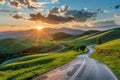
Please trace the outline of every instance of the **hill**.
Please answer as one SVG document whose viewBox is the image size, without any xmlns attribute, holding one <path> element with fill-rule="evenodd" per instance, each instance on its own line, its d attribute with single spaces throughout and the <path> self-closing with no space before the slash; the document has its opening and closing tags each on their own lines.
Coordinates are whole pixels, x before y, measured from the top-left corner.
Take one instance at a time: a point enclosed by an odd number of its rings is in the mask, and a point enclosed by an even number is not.
<svg viewBox="0 0 120 80">
<path fill-rule="evenodd" d="M 67 38 L 70 38 L 72 35 L 73 37 L 73 35 L 62 32 L 60 32 L 58 33 L 52 34 L 53 39 L 55 40 L 59 40 Z"/>
<path fill-rule="evenodd" d="M 69 43 L 76 45 L 79 43 L 90 44 L 95 44 L 97 39 L 100 38 L 101 38 L 102 42 L 102 43 L 116 39 L 119 39 L 120 37 L 119 33 L 120 35 L 120 28 L 114 28 L 116 29 L 112 29 L 104 31 L 99 31 L 95 32 L 97 31 L 94 32 L 94 31 L 91 33 L 90 34 L 88 33 L 89 31 L 82 34 L 81 34 L 75 38 L 71 39 L 73 38 L 71 38 L 61 41 L 64 43 L 66 43 L 71 44 Z"/>
<path fill-rule="evenodd" d="M 95 48 L 95 53 L 91 55 L 91 57 L 96 59 L 102 62 L 103 62 L 109 66 L 118 76 L 120 79 L 120 37 L 119 39 L 113 40 L 97 46 Z"/>
<path fill-rule="evenodd" d="M 61 47 L 58 43 L 56 44 L 55 42 L 43 41 L 45 42 L 41 41 L 38 45 L 38 43 L 35 43 L 21 39 L 7 38 L 5 39 L 1 39 L 0 42 L 0 62 L 3 60 L 10 58 L 22 56 L 33 54 L 36 54 L 49 52 L 60 49 Z"/>
<path fill-rule="evenodd" d="M 3 58 L 7 57 L 13 54 L 14 53 L 17 53 L 25 49 L 33 46 L 33 44 L 27 41 L 22 40 L 18 39 L 6 38 L 8 39 L 4 39 L 0 40 L 0 57 Z M 15 56 L 16 54 L 13 55 Z"/>
</svg>

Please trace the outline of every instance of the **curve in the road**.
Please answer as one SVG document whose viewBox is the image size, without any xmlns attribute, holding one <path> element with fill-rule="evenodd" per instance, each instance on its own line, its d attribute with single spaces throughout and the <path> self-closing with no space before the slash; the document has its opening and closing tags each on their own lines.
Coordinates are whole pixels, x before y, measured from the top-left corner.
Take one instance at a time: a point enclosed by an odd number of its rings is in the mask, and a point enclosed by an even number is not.
<svg viewBox="0 0 120 80">
<path fill-rule="evenodd" d="M 95 60 L 91 58 L 89 58 L 89 55 L 93 53 L 94 52 L 93 47 L 94 46 L 96 45 L 91 45 L 87 47 L 88 51 L 88 52 L 83 55 L 80 56 L 83 57 L 84 60 L 82 64 L 70 79 L 71 80 L 119 80 L 117 78 L 112 72 L 106 65 L 102 64 Z M 85 68 L 83 72 L 82 71 L 83 68 Z"/>
</svg>

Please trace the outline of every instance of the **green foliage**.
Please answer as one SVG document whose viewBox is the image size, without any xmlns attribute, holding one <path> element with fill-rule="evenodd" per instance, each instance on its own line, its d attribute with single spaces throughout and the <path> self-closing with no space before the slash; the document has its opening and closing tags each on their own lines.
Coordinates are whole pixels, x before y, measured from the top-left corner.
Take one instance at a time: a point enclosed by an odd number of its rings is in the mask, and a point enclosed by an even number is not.
<svg viewBox="0 0 120 80">
<path fill-rule="evenodd" d="M 76 46 L 72 47 L 74 51 L 79 52 L 84 52 L 86 49 L 86 45 L 78 45 L 80 46 Z"/>
<path fill-rule="evenodd" d="M 97 43 L 98 44 L 102 44 L 102 39 L 101 38 L 97 38 L 96 44 Z"/>
<path fill-rule="evenodd" d="M 47 55 L 43 57 L 38 58 L 34 58 L 36 56 L 33 55 L 32 55 L 28 58 L 30 59 L 26 58 L 26 61 L 24 58 L 24 61 L 13 63 L 5 65 L 0 67 L 0 70 L 2 70 L 1 73 L 3 70 L 4 74 L 2 75 L 0 75 L 0 79 L 5 80 L 28 80 L 36 76 L 40 75 L 53 69 L 64 64 L 69 62 L 70 61 L 74 58 L 75 58 L 76 54 L 77 55 L 79 54 L 73 51 L 70 51 L 66 52 L 62 52 L 58 54 L 59 53 L 54 53 L 50 55 Z M 33 57 L 31 56 L 35 56 L 34 57 Z"/>
</svg>

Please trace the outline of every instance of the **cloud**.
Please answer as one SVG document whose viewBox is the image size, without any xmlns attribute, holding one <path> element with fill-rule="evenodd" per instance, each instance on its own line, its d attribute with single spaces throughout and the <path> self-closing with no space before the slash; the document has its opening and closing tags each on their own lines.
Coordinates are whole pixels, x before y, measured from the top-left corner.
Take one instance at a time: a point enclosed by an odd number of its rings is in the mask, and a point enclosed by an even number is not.
<svg viewBox="0 0 120 80">
<path fill-rule="evenodd" d="M 30 19 L 28 20 L 35 21 L 40 21 L 51 24 L 57 24 L 69 22 L 74 21 L 81 22 L 85 22 L 89 19 L 93 17 L 96 17 L 96 13 L 90 12 L 89 12 L 87 8 L 84 8 L 84 9 L 80 11 L 76 10 L 68 10 L 69 6 L 65 5 L 61 6 L 60 8 L 56 7 L 52 8 L 54 9 L 49 10 L 49 14 L 48 12 L 47 16 L 43 15 L 40 13 L 34 14 L 30 14 Z"/>
<path fill-rule="evenodd" d="M 52 3 L 58 3 L 58 0 L 52 0 Z"/>
<path fill-rule="evenodd" d="M 51 10 L 49 10 L 49 13 L 52 14 L 58 14 L 59 12 L 59 8 L 57 7 L 55 7 Z"/>
<path fill-rule="evenodd" d="M 0 0 L 1 5 L 3 3 L 5 3 L 5 0 Z"/>
<path fill-rule="evenodd" d="M 0 12 L 12 13 L 19 13 L 17 11 L 13 11 L 5 9 L 0 9 Z"/>
<path fill-rule="evenodd" d="M 64 5 L 62 6 L 61 7 L 60 12 L 63 13 L 67 11 L 69 7 L 70 6 Z"/>
<path fill-rule="evenodd" d="M 80 11 L 76 10 L 70 10 L 66 12 L 65 15 L 65 16 L 69 17 L 70 16 L 74 17 L 74 21 L 83 22 L 84 22 L 93 17 L 96 17 L 96 13 L 91 12 L 83 10 Z"/>
<path fill-rule="evenodd" d="M 24 17 L 17 14 L 13 16 L 12 17 L 12 18 L 17 19 L 26 19 Z"/>
<path fill-rule="evenodd" d="M 43 2 L 36 0 L 9 0 L 9 5 L 13 7 L 18 8 L 24 7 L 34 10 L 43 10 L 41 8 L 43 7 L 40 7 L 46 4 L 50 4 L 57 3 L 59 1 L 57 0 L 53 0 L 46 2 L 48 1 L 41 1 Z"/>
<path fill-rule="evenodd" d="M 117 25 L 114 20 L 103 20 L 101 21 L 100 21 L 92 23 L 91 24 L 97 27 L 100 26 L 113 26 Z"/>
<path fill-rule="evenodd" d="M 116 5 L 115 8 L 115 9 L 119 9 L 120 7 L 120 5 Z"/>
<path fill-rule="evenodd" d="M 21 7 L 19 2 L 17 1 L 15 1 L 9 0 L 9 4 L 11 7 L 20 8 Z"/>
<path fill-rule="evenodd" d="M 35 21 L 40 21 L 51 24 L 56 24 L 69 22 L 73 20 L 73 18 L 72 17 L 68 17 L 58 16 L 54 14 L 49 14 L 46 16 L 45 16 L 40 13 L 36 13 L 38 14 L 30 14 L 30 19 L 28 20 Z"/>
<path fill-rule="evenodd" d="M 49 13 L 52 14 L 60 15 L 64 13 L 68 10 L 69 6 L 65 5 L 61 6 L 60 8 L 56 7 L 52 8 L 54 9 L 49 10 Z"/>
<path fill-rule="evenodd" d="M 120 18 L 120 14 L 115 14 L 114 17 L 116 18 Z"/>
<path fill-rule="evenodd" d="M 108 10 L 103 10 L 99 8 L 97 9 L 98 13 L 110 13 L 110 11 Z"/>
</svg>

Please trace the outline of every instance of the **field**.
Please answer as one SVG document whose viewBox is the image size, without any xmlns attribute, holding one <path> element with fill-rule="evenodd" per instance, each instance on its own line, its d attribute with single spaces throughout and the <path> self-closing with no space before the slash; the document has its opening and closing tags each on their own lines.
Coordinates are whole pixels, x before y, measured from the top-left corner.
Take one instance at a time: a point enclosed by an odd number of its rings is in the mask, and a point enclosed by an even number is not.
<svg viewBox="0 0 120 80">
<path fill-rule="evenodd" d="M 82 34 L 76 36 L 66 39 L 62 40 L 61 43 L 66 44 L 73 44 L 74 45 L 85 44 L 89 45 L 90 44 L 96 44 L 96 40 L 99 38 L 100 38 L 102 39 L 102 43 L 116 39 L 119 39 L 120 37 L 119 33 L 120 35 L 120 28 L 115 28 L 117 29 L 112 29 L 105 31 L 87 31 Z"/>
<path fill-rule="evenodd" d="M 115 73 L 116 74 L 117 74 L 120 79 L 120 39 L 118 39 L 108 42 L 105 43 L 97 46 L 94 48 L 96 49 L 95 53 L 91 55 L 92 58 L 96 58 L 95 59 L 100 61 L 108 65 Z"/>
<path fill-rule="evenodd" d="M 49 71 L 52 69 L 53 69 L 64 64 L 69 62 L 70 61 L 75 58 L 76 54 L 77 55 L 79 54 L 73 51 L 67 51 L 69 52 L 54 53 L 50 55 L 44 54 L 40 54 L 29 56 L 24 57 L 24 60 L 17 62 L 16 62 L 2 66 L 0 66 L 0 79 L 3 80 L 27 80 L 34 77 L 35 76 L 37 76 Z"/>
<path fill-rule="evenodd" d="M 17 57 L 28 55 L 35 54 L 44 53 L 54 51 L 55 48 L 57 50 L 61 48 L 58 43 L 57 45 L 55 42 L 53 43 L 48 42 L 50 41 L 43 41 L 45 42 L 42 41 L 39 46 L 37 43 L 25 40 L 19 39 L 9 38 L 5 38 L 7 39 L 1 39 L 0 42 L 0 58 L 1 56 L 0 61 L 1 62 L 4 60 L 12 58 Z"/>
</svg>

